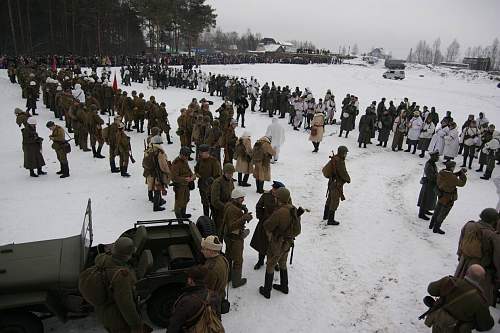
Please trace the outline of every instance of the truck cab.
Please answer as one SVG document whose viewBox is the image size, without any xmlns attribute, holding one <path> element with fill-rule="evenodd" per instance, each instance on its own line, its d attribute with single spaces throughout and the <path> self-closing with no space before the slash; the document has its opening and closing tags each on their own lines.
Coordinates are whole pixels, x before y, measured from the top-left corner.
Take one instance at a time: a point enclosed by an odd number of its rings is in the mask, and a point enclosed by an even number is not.
<svg viewBox="0 0 500 333">
<path fill-rule="evenodd" d="M 405 77 L 405 71 L 403 70 L 388 70 L 383 74 L 383 78 L 390 79 L 399 80 L 403 80 Z"/>
</svg>

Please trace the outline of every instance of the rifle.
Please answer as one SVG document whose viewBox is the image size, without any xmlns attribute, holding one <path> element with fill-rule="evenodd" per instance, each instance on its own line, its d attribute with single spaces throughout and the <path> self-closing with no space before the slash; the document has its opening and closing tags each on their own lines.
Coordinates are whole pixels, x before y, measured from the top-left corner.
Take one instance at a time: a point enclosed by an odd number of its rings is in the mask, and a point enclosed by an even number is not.
<svg viewBox="0 0 500 333">
<path fill-rule="evenodd" d="M 136 161 L 133 156 L 132 154 L 132 150 L 130 145 L 129 159 L 130 158 L 131 163 L 133 163 L 133 165 Z"/>
<path fill-rule="evenodd" d="M 292 265 L 294 252 L 294 243 L 292 243 L 291 248 L 290 259 L 289 264 Z"/>
</svg>

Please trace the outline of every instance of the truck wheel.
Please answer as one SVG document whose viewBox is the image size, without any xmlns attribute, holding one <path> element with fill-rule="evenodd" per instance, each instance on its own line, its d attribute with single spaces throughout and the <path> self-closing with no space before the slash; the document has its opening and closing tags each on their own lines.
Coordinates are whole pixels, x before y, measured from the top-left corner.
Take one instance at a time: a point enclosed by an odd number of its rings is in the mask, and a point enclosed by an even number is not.
<svg viewBox="0 0 500 333">
<path fill-rule="evenodd" d="M 0 333 L 43 333 L 44 331 L 43 324 L 39 317 L 29 312 L 10 312 L 6 313 L 0 314 Z"/>
<path fill-rule="evenodd" d="M 205 238 L 208 236 L 213 235 L 217 235 L 217 232 L 215 222 L 208 217 L 204 216 L 202 216 L 197 220 L 196 225 L 202 237 Z"/>
<path fill-rule="evenodd" d="M 170 285 L 154 292 L 153 296 L 149 300 L 147 303 L 147 312 L 148 316 L 152 323 L 160 327 L 164 328 L 168 327 L 170 318 L 172 311 L 173 306 L 178 297 L 182 294 L 182 290 L 183 286 L 179 285 Z"/>
</svg>

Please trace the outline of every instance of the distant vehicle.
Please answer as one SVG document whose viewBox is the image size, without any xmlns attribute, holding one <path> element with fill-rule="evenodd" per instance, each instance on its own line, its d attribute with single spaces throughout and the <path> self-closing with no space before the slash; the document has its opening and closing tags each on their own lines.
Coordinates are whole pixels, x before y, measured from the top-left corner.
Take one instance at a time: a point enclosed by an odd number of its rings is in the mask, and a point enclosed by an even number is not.
<svg viewBox="0 0 500 333">
<path fill-rule="evenodd" d="M 111 244 L 92 246 L 93 237 L 91 203 L 89 198 L 81 233 L 72 237 L 27 243 L 0 245 L 0 333 L 44 333 L 42 319 L 57 316 L 62 322 L 87 316 L 93 309 L 91 305 L 85 302 L 78 289 L 78 280 L 80 272 L 93 265 L 96 255 L 111 250 Z M 133 227 L 120 235 L 133 238 L 136 248 L 131 264 L 137 275 L 136 291 L 140 301 L 140 306 L 145 308 L 151 322 L 161 327 L 167 327 L 172 307 L 185 285 L 187 268 L 203 262 L 203 256 L 201 252 L 201 237 L 213 233 L 215 227 L 209 218 L 201 217 L 196 224 L 186 219 L 139 221 Z"/>
<path fill-rule="evenodd" d="M 387 70 L 383 75 L 384 78 L 388 79 L 403 80 L 405 77 L 405 71 L 403 70 Z"/>
<path fill-rule="evenodd" d="M 386 68 L 391 69 L 405 69 L 405 62 L 404 60 L 390 59 L 386 59 L 384 64 Z"/>
</svg>

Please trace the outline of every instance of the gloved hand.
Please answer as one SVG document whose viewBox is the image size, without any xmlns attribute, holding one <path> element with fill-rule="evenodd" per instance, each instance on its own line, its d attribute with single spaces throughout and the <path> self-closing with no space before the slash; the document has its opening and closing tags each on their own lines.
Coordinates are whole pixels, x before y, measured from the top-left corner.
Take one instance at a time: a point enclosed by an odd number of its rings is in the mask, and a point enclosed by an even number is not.
<svg viewBox="0 0 500 333">
<path fill-rule="evenodd" d="M 299 207 L 297 210 L 297 216 L 298 216 L 300 217 L 305 211 L 302 207 Z"/>
<path fill-rule="evenodd" d="M 242 217 L 242 219 L 246 222 L 248 222 L 252 220 L 253 218 L 252 213 L 245 213 Z"/>
</svg>

